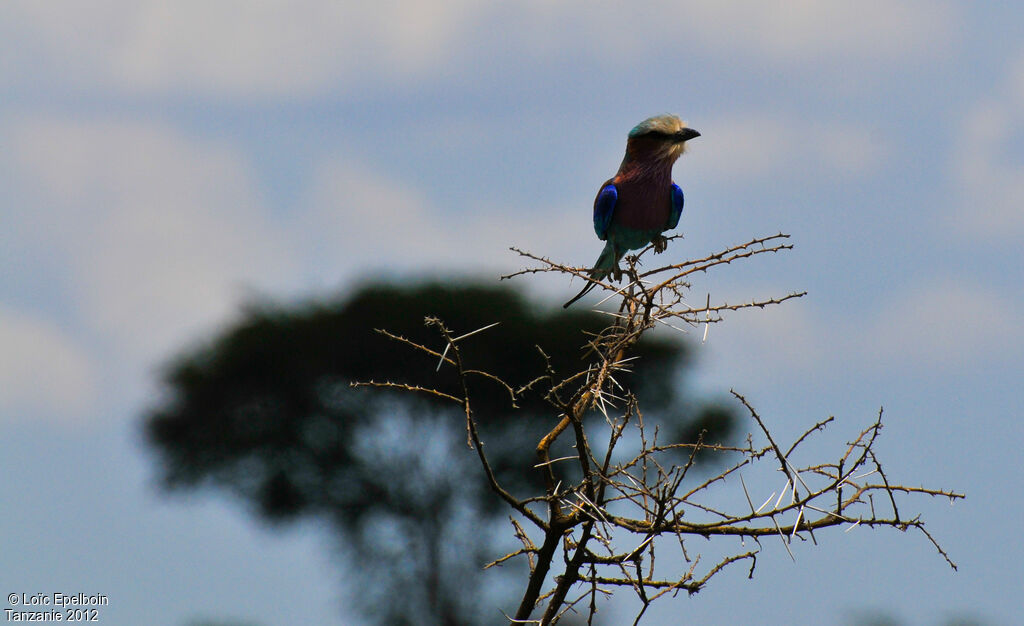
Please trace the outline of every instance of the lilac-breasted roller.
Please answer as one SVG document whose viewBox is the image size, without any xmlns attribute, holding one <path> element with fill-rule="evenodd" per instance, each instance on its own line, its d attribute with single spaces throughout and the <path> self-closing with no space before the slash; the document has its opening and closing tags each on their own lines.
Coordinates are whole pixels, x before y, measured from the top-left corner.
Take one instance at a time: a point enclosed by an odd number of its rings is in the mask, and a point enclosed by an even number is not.
<svg viewBox="0 0 1024 626">
<path fill-rule="evenodd" d="M 701 135 L 697 131 L 689 128 L 675 115 L 661 115 L 644 120 L 629 132 L 625 155 L 616 175 L 601 186 L 594 203 L 593 216 L 595 233 L 606 244 L 589 275 L 593 280 L 600 280 L 611 274 L 619 281 L 622 273 L 618 263 L 626 251 L 640 249 L 649 244 L 653 244 L 656 252 L 661 253 L 668 243 L 661 233 L 677 226 L 683 208 L 684 198 L 681 188 L 672 181 L 672 166 L 685 150 L 685 142 Z M 595 287 L 597 282 L 589 282 L 578 294 L 563 306 L 568 307 Z"/>
</svg>

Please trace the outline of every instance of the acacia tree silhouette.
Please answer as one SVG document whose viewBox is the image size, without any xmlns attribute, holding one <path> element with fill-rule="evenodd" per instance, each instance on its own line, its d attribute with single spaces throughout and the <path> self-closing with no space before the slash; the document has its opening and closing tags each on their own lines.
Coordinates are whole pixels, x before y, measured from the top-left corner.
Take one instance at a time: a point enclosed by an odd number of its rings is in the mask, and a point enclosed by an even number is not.
<svg viewBox="0 0 1024 626">
<path fill-rule="evenodd" d="M 585 343 L 607 326 L 606 318 L 591 312 L 536 309 L 512 289 L 477 284 L 366 285 L 348 297 L 289 304 L 262 303 L 248 306 L 238 322 L 205 344 L 170 361 L 163 376 L 167 394 L 144 418 L 146 439 L 157 454 L 162 483 L 169 491 L 207 487 L 228 491 L 250 504 L 258 518 L 275 522 L 312 517 L 328 521 L 347 557 L 351 597 L 368 620 L 384 624 L 461 624 L 493 622 L 495 607 L 511 605 L 518 591 L 501 583 L 510 575 L 525 575 L 525 566 L 500 568 L 505 573 L 483 576 L 480 567 L 508 544 L 494 528 L 508 513 L 479 470 L 475 453 L 466 448 L 461 411 L 435 395 L 373 392 L 349 387 L 352 381 L 401 380 L 411 388 L 428 388 L 450 394 L 461 393 L 463 378 L 449 367 L 438 368 L 437 354 L 399 349 L 394 341 L 443 349 L 444 342 L 424 318 L 443 318 L 450 328 L 473 329 L 501 323 L 461 346 L 461 356 L 492 375 L 470 382 L 477 421 L 495 476 L 513 493 L 529 494 L 544 488 L 545 476 L 533 469 L 536 441 L 550 429 L 550 405 L 527 385 L 538 372 L 571 372 L 579 369 Z M 724 441 L 736 423 L 733 411 L 715 403 L 698 403 L 685 396 L 681 377 L 689 363 L 683 343 L 647 336 L 637 343 L 632 371 L 621 380 L 643 395 L 650 424 L 660 424 L 664 436 L 678 442 Z M 581 477 L 567 465 L 551 474 L 570 482 Z M 559 441 L 551 449 L 557 454 L 572 454 L 572 443 Z M 512 394 L 500 381 L 512 381 L 519 391 Z M 689 458 L 690 450 L 679 450 L 679 459 Z"/>
</svg>

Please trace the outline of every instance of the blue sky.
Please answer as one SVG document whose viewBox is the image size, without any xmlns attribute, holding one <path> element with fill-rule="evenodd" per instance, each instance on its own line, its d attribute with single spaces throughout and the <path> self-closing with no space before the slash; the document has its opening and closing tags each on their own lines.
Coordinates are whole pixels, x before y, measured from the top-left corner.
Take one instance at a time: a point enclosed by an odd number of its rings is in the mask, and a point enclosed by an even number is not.
<svg viewBox="0 0 1024 626">
<path fill-rule="evenodd" d="M 652 608 L 652 624 L 683 613 L 700 622 L 841 622 L 862 610 L 881 610 L 912 624 L 934 624 L 963 612 L 1002 624 L 1017 617 L 1024 551 L 1013 520 L 1024 519 L 1019 493 L 1024 319 L 1024 39 L 1024 11 L 1008 4 L 935 2 L 630 2 L 288 2 L 6 1 L 0 13 L 0 377 L 0 592 L 107 593 L 107 622 L 181 625 L 196 617 L 253 619 L 263 624 L 346 623 L 330 538 L 312 524 L 277 533 L 259 526 L 240 505 L 207 494 L 166 499 L 154 490 L 154 465 L 140 444 L 138 412 L 158 399 L 157 368 L 168 356 L 222 328 L 253 293 L 285 298 L 342 290 L 370 277 L 481 272 L 494 276 L 523 264 L 506 249 L 510 244 L 582 266 L 600 250 L 588 221 L 593 194 L 619 163 L 627 129 L 654 113 L 675 112 L 703 133 L 675 168 L 688 200 L 672 255 L 695 256 L 780 230 L 793 235 L 794 252 L 707 276 L 694 291 L 731 301 L 807 289 L 809 296 L 770 311 L 732 315 L 697 348 L 700 390 L 743 392 L 787 439 L 830 413 L 837 417 L 835 444 L 863 429 L 883 404 L 888 418 L 880 448 L 890 479 L 966 491 L 963 504 L 916 501 L 934 533 L 962 568 L 954 575 L 920 536 L 855 529 L 797 549 L 795 564 L 778 546 L 767 545 L 753 582 L 736 569 L 700 594 Z M 548 278 L 528 284 L 535 297 L 561 303 L 577 286 Z"/>
</svg>

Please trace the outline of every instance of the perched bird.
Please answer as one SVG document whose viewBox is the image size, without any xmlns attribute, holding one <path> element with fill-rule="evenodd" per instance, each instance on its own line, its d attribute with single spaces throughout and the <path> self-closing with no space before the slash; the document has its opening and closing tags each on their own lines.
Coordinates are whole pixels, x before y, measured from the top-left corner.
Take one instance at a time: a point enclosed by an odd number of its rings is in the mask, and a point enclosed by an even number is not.
<svg viewBox="0 0 1024 626">
<path fill-rule="evenodd" d="M 600 280 L 611 274 L 618 280 L 622 273 L 618 263 L 626 251 L 640 249 L 652 242 L 658 254 L 665 249 L 667 242 L 661 233 L 677 226 L 683 208 L 684 198 L 681 188 L 672 181 L 672 166 L 685 150 L 685 141 L 701 136 L 699 132 L 689 128 L 675 115 L 661 115 L 644 120 L 629 132 L 625 155 L 616 175 L 602 185 L 595 200 L 593 214 L 595 232 L 606 244 L 589 275 L 593 280 Z M 564 305 L 565 309 L 593 289 L 598 283 L 589 282 L 578 294 Z"/>
</svg>

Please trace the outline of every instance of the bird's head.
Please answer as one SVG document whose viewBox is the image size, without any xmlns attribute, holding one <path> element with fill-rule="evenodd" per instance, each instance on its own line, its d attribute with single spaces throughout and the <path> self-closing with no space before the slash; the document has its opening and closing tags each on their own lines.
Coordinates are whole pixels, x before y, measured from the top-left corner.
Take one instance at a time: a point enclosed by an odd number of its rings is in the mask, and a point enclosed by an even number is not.
<svg viewBox="0 0 1024 626">
<path fill-rule="evenodd" d="M 700 136 L 699 132 L 690 128 L 678 117 L 674 115 L 666 114 L 649 118 L 636 125 L 629 133 L 627 143 L 627 157 L 674 161 L 685 152 L 685 143 L 689 140 Z"/>
</svg>

